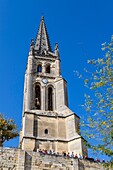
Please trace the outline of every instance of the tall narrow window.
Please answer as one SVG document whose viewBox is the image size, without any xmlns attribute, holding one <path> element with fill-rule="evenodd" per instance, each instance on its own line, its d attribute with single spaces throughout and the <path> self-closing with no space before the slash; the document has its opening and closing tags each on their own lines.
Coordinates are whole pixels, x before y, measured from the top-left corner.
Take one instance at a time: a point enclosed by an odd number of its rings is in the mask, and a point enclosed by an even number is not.
<svg viewBox="0 0 113 170">
<path fill-rule="evenodd" d="M 46 68 L 46 73 L 50 73 L 50 65 L 47 65 Z"/>
<path fill-rule="evenodd" d="M 48 110 L 52 111 L 53 109 L 53 94 L 52 96 L 53 91 L 51 87 L 49 87 L 48 90 Z"/>
<path fill-rule="evenodd" d="M 37 68 L 37 72 L 40 73 L 38 72 L 42 72 L 42 65 L 40 63 Z"/>
<path fill-rule="evenodd" d="M 34 122 L 33 133 L 33 134 L 36 138 L 37 136 L 37 120 L 35 116 Z"/>
<path fill-rule="evenodd" d="M 41 86 L 37 85 L 35 87 L 35 103 L 36 109 L 40 110 L 41 108 L 41 92 L 40 87 Z"/>
</svg>

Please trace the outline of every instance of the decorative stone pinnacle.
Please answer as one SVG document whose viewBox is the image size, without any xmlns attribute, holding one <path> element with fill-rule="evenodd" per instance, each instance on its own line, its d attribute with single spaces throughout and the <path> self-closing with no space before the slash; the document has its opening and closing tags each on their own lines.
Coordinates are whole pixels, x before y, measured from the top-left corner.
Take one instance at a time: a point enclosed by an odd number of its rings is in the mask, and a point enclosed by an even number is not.
<svg viewBox="0 0 113 170">
<path fill-rule="evenodd" d="M 56 41 L 54 52 L 55 50 L 55 55 L 59 56 L 59 50 L 58 43 Z"/>
</svg>

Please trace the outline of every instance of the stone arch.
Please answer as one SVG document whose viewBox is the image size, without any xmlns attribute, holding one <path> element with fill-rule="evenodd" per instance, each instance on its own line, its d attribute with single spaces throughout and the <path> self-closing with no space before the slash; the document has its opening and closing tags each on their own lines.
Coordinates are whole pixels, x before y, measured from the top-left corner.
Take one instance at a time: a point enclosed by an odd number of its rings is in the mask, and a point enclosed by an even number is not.
<svg viewBox="0 0 113 170">
<path fill-rule="evenodd" d="M 41 110 L 41 89 L 40 84 L 36 84 L 35 87 L 35 105 L 36 109 Z"/>
<path fill-rule="evenodd" d="M 47 91 L 46 95 L 47 93 L 46 98 L 46 104 L 47 108 L 46 106 L 47 110 L 52 111 L 54 110 L 54 89 L 52 85 L 49 85 L 47 88 Z"/>
<path fill-rule="evenodd" d="M 37 67 L 37 73 L 41 73 L 42 71 L 42 64 L 40 62 Z"/>
<path fill-rule="evenodd" d="M 45 69 L 46 74 L 47 73 L 51 73 L 50 63 L 49 63 L 47 65 L 46 63 Z"/>
</svg>

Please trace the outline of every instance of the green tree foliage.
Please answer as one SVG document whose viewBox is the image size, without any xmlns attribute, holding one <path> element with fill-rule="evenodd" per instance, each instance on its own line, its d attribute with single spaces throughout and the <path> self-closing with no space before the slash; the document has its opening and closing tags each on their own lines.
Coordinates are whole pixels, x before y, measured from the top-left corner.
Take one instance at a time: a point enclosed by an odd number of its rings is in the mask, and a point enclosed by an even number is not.
<svg viewBox="0 0 113 170">
<path fill-rule="evenodd" d="M 113 37 L 112 35 L 110 43 L 106 43 L 102 44 L 102 49 L 104 52 L 104 56 L 101 58 L 96 59 L 98 60 L 92 59 L 94 60 L 88 60 L 88 64 L 90 68 L 90 73 L 89 71 L 85 69 L 85 74 L 87 77 L 84 81 L 85 86 L 89 89 L 89 94 L 85 94 L 85 100 L 84 105 L 83 105 L 86 111 L 87 117 L 84 121 L 83 124 L 85 132 L 84 135 L 89 144 L 87 145 L 90 147 L 94 150 L 99 151 L 103 154 L 107 155 L 108 156 L 112 159 L 113 159 Z"/>
<path fill-rule="evenodd" d="M 5 119 L 1 113 L 0 116 L 0 146 L 3 146 L 3 144 L 7 139 L 7 141 L 16 137 L 19 135 L 17 130 L 16 123 L 15 125 L 14 120 L 10 119 Z"/>
</svg>

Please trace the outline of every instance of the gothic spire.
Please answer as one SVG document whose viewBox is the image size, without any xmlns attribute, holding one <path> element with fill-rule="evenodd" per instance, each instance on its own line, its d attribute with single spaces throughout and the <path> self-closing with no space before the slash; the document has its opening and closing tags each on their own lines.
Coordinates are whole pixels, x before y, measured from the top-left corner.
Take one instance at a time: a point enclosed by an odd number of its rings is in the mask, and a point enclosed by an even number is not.
<svg viewBox="0 0 113 170">
<path fill-rule="evenodd" d="M 35 49 L 39 51 L 40 54 L 44 53 L 48 51 L 52 52 L 52 51 L 50 43 L 48 34 L 44 20 L 44 17 L 42 17 L 41 20 L 38 32 L 36 39 Z"/>
</svg>

